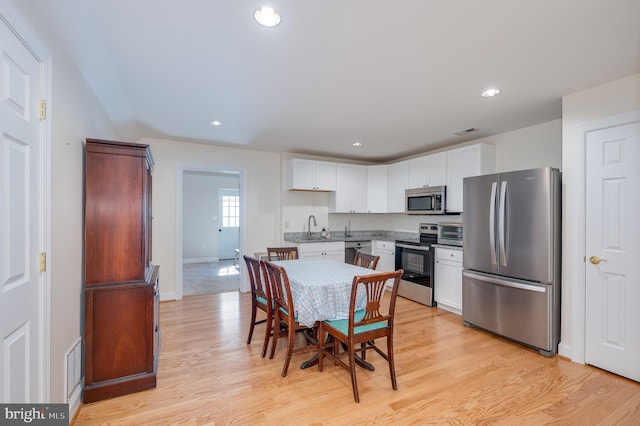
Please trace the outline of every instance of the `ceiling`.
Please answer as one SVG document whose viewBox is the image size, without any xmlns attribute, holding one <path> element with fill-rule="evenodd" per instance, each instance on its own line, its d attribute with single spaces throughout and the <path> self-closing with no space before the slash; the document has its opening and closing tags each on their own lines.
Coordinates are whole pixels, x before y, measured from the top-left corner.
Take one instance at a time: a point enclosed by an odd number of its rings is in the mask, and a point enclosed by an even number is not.
<svg viewBox="0 0 640 426">
<path fill-rule="evenodd" d="M 561 118 L 561 96 L 640 72 L 640 1 L 636 0 L 401 0 L 327 0 L 311 2 L 287 0 L 26 0 L 40 10 L 123 135 L 133 141 L 144 136 L 270 151 L 320 155 L 376 162 L 383 162 Z M 274 28 L 260 27 L 252 17 L 256 7 L 271 6 L 281 13 L 282 23 Z M 479 93 L 490 87 L 499 87 L 503 92 L 495 98 L 480 98 Z M 479 131 L 460 137 L 453 132 L 475 127 Z M 211 127 L 210 120 L 222 120 L 223 126 Z"/>
</svg>

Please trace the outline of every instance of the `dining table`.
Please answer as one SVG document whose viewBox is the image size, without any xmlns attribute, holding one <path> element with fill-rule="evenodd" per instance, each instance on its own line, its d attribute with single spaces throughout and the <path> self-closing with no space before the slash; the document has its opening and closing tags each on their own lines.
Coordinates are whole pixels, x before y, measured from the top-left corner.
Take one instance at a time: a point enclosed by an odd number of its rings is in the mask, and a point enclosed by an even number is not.
<svg viewBox="0 0 640 426">
<path fill-rule="evenodd" d="M 376 272 L 374 270 L 330 259 L 314 258 L 276 261 L 274 263 L 283 267 L 287 274 L 289 281 L 298 323 L 304 326 L 312 327 L 318 322 L 327 320 L 348 319 L 352 286 L 354 277 L 358 275 L 368 275 Z M 356 294 L 356 310 L 364 309 L 366 305 L 366 294 L 363 286 Z M 361 359 L 357 362 L 366 369 L 373 370 L 374 366 Z M 300 368 L 307 368 L 316 362 L 316 356 L 302 364 Z"/>
</svg>

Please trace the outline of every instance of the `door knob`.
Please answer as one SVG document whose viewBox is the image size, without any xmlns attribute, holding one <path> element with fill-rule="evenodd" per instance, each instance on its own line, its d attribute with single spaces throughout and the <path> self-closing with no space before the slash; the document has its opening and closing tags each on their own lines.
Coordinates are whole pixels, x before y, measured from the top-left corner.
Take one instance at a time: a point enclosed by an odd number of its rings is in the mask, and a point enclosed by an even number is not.
<svg viewBox="0 0 640 426">
<path fill-rule="evenodd" d="M 596 265 L 602 262 L 607 262 L 606 259 L 600 259 L 599 257 L 595 256 L 591 256 L 589 259 L 589 260 L 592 264 Z"/>
</svg>

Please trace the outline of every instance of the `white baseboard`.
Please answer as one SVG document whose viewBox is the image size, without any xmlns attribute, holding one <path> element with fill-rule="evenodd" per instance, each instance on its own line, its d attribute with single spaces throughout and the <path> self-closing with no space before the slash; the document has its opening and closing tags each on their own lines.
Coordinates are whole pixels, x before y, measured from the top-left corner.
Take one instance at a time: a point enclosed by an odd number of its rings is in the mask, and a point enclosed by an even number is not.
<svg viewBox="0 0 640 426">
<path fill-rule="evenodd" d="M 195 258 L 183 259 L 183 264 L 203 263 L 210 262 L 218 262 L 220 258 L 216 257 L 207 257 L 205 258 Z"/>
<path fill-rule="evenodd" d="M 174 292 L 167 292 L 165 293 L 160 293 L 160 301 L 173 301 L 177 300 L 176 293 Z"/>
<path fill-rule="evenodd" d="M 572 360 L 573 350 L 571 346 L 563 343 L 559 343 L 558 348 L 558 354 Z"/>
<path fill-rule="evenodd" d="M 84 386 L 84 379 L 83 377 L 81 384 L 77 386 L 75 390 L 69 398 L 68 402 L 69 406 L 69 419 L 73 419 L 77 413 L 81 405 L 81 399 L 82 393 Z"/>
</svg>

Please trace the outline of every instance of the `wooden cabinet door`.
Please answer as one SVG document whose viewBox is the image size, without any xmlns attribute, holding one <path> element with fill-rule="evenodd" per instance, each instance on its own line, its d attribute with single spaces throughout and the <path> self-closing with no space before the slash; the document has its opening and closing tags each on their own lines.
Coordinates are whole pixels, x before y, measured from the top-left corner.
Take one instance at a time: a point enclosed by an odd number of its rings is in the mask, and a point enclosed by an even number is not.
<svg viewBox="0 0 640 426">
<path fill-rule="evenodd" d="M 147 193 L 146 186 L 148 181 L 146 153 L 146 148 L 130 148 L 114 145 L 104 145 L 93 143 L 88 141 L 85 164 L 85 285 L 144 280 L 147 257 L 147 229 L 146 216 Z"/>
</svg>

